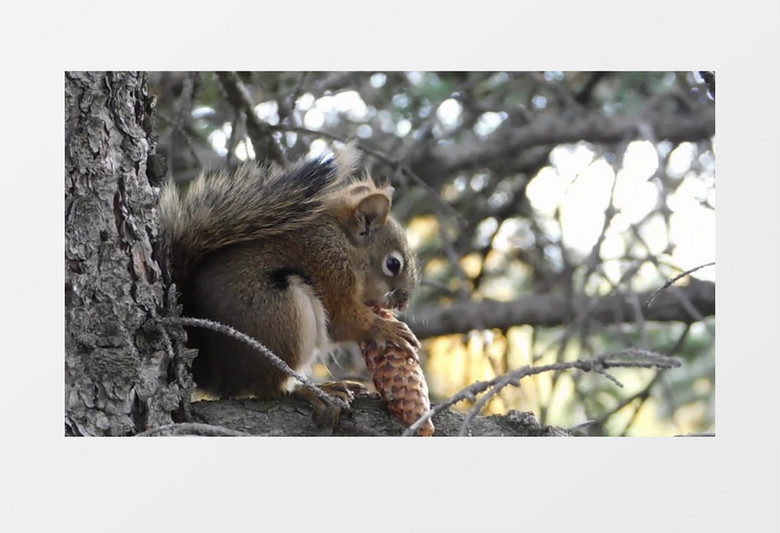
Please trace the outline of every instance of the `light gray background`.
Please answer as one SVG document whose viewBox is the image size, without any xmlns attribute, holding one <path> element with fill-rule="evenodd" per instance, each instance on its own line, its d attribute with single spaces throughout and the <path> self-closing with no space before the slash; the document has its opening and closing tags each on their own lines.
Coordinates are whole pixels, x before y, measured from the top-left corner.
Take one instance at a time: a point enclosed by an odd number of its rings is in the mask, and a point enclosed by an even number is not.
<svg viewBox="0 0 780 533">
<path fill-rule="evenodd" d="M 0 529 L 7 531 L 416 531 L 684 531 L 780 531 L 778 417 L 779 188 L 780 162 L 780 9 L 775 1 L 744 0 L 736 3 L 661 0 L 650 3 L 616 1 L 517 2 L 293 2 L 272 4 L 244 1 L 169 3 L 143 0 L 120 6 L 98 1 L 17 4 L 5 18 L 0 36 L 0 102 L 5 103 L 2 141 L 5 176 L 0 181 L 0 226 L 2 233 L 2 285 L 4 353 L 0 467 Z M 527 70 L 717 70 L 717 259 L 718 277 L 716 438 L 470 439 L 205 439 L 65 439 L 63 435 L 63 71 L 85 69 L 196 69 L 291 70 L 314 69 Z"/>
</svg>

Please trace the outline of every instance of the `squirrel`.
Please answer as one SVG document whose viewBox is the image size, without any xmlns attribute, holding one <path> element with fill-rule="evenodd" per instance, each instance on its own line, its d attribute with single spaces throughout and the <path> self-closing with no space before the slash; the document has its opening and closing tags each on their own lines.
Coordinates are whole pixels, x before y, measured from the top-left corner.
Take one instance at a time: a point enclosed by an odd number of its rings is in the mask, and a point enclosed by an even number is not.
<svg viewBox="0 0 780 533">
<path fill-rule="evenodd" d="M 333 156 L 298 161 L 286 167 L 246 163 L 233 173 L 201 174 L 183 194 L 171 180 L 163 185 L 158 209 L 173 280 L 179 289 L 184 316 L 209 319 L 232 327 L 260 341 L 295 371 L 305 374 L 317 355 L 326 355 L 339 343 L 374 341 L 381 350 L 389 342 L 413 354 L 421 345 L 405 323 L 377 311 L 381 309 L 406 309 L 417 282 L 416 262 L 402 226 L 390 215 L 392 188 L 378 187 L 370 176 L 355 177 L 360 154 L 353 144 L 347 144 Z M 188 340 L 199 351 L 191 366 L 197 390 L 221 399 L 251 397 L 266 400 L 290 394 L 302 397 L 313 405 L 319 426 L 336 426 L 341 412 L 327 405 L 248 346 L 224 334 L 207 329 L 189 327 Z M 350 386 L 334 383 L 320 388 L 348 400 L 352 398 Z"/>
</svg>

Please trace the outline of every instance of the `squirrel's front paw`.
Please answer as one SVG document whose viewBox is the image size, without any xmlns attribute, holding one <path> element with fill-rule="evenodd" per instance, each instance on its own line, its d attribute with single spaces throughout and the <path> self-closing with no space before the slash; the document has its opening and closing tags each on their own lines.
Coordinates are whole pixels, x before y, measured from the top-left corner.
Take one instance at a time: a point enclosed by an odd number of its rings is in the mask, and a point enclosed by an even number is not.
<svg viewBox="0 0 780 533">
<path fill-rule="evenodd" d="M 417 352 L 420 348 L 421 344 L 407 324 L 397 319 L 393 316 L 380 316 L 377 326 L 378 333 L 374 340 L 377 344 L 378 350 L 383 351 L 385 343 L 391 343 L 404 350 L 415 357 L 417 357 Z"/>
</svg>

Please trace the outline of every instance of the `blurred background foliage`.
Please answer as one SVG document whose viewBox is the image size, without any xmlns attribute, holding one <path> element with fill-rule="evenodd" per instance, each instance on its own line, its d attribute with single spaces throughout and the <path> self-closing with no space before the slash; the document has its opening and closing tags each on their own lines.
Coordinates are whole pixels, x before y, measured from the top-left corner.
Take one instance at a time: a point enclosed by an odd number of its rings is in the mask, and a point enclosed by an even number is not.
<svg viewBox="0 0 780 533">
<path fill-rule="evenodd" d="M 158 101 L 159 152 L 167 157 L 171 176 L 184 183 L 205 169 L 233 167 L 248 159 L 284 161 L 321 154 L 352 138 L 358 141 L 372 174 L 395 186 L 394 212 L 406 225 L 422 271 L 422 283 L 406 319 L 424 343 L 422 358 L 433 404 L 475 383 L 519 367 L 582 359 L 633 347 L 679 358 L 683 366 L 667 370 L 631 368 L 611 371 L 622 387 L 601 375 L 572 370 L 531 376 L 493 396 L 482 414 L 504 413 L 511 409 L 532 411 L 542 422 L 572 428 L 585 435 L 667 435 L 714 432 L 715 362 L 714 269 L 715 208 L 714 75 L 695 72 L 155 72 L 148 75 Z M 354 353 L 314 369 L 320 377 L 367 378 L 361 361 Z M 703 266 L 659 293 L 653 294 L 678 274 Z M 475 402 L 461 401 L 454 408 L 467 409 Z"/>
</svg>

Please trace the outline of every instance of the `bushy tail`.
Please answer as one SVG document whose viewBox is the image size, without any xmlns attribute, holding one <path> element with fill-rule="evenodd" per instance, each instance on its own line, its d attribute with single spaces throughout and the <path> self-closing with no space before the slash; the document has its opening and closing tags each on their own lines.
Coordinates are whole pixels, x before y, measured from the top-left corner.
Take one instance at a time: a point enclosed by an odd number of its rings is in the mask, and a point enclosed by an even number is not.
<svg viewBox="0 0 780 533">
<path fill-rule="evenodd" d="M 359 155 L 353 145 L 347 145 L 333 157 L 299 161 L 286 168 L 245 164 L 234 173 L 220 172 L 210 175 L 202 175 L 192 182 L 184 193 L 180 193 L 176 185 L 170 181 L 162 188 L 159 204 L 161 223 L 175 281 L 181 286 L 196 263 L 207 254 L 224 246 L 295 231 L 321 215 L 325 199 L 329 194 L 345 187 L 357 165 Z"/>
</svg>

